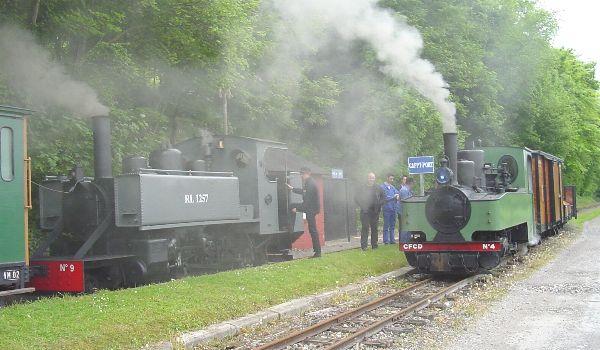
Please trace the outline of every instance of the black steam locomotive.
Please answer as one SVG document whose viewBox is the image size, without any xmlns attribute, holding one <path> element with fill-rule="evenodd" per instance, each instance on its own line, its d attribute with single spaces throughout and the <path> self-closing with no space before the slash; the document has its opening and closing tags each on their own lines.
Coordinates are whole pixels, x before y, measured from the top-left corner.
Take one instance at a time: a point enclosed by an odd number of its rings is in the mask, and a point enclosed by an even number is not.
<svg viewBox="0 0 600 350">
<path fill-rule="evenodd" d="M 270 259 L 289 259 L 291 245 L 303 232 L 302 217 L 290 216 L 289 203 L 301 200 L 287 190 L 286 181 L 299 186 L 300 177 L 287 169 L 286 144 L 271 141 L 231 136 L 213 137 L 207 134 L 152 152 L 149 157 L 134 156 L 123 159 L 123 173 L 113 177 L 109 117 L 93 117 L 95 177 L 86 177 L 78 166 L 67 176 L 47 176 L 39 192 L 40 227 L 48 234 L 31 258 L 32 274 L 31 285 L 38 291 L 80 292 L 97 288 L 114 288 L 137 285 L 197 273 L 261 264 Z"/>
</svg>

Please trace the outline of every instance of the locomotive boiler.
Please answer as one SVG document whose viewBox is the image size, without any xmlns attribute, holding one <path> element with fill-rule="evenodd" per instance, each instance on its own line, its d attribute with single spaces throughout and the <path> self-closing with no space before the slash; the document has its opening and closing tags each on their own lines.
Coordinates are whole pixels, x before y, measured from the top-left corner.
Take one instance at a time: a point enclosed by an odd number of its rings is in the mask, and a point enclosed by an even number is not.
<svg viewBox="0 0 600 350">
<path fill-rule="evenodd" d="M 471 273 L 492 268 L 498 265 L 502 256 L 510 252 L 525 252 L 528 246 L 538 244 L 542 236 L 554 233 L 576 214 L 575 186 L 563 186 L 562 170 L 563 160 L 544 152 L 516 147 L 482 147 L 478 149 L 467 149 L 458 151 L 456 134 L 446 133 L 444 137 L 444 149 L 445 157 L 436 173 L 436 188 L 424 196 L 416 196 L 403 200 L 402 228 L 409 231 L 409 241 L 400 243 L 400 250 L 404 252 L 410 265 L 425 273 Z"/>
<path fill-rule="evenodd" d="M 270 259 L 289 259 L 291 244 L 303 231 L 302 218 L 289 215 L 288 204 L 299 199 L 285 189 L 286 180 L 299 185 L 300 177 L 287 171 L 287 164 L 273 164 L 285 159 L 286 145 L 278 142 L 233 136 L 212 137 L 206 133 L 173 146 L 166 146 L 151 153 L 149 157 L 133 156 L 123 159 L 122 174 L 113 177 L 109 118 L 105 116 L 92 117 L 94 141 L 94 177 L 87 177 L 77 165 L 68 176 L 47 176 L 39 191 L 40 226 L 46 233 L 46 238 L 33 254 L 31 284 L 38 291 L 78 292 L 100 288 L 115 288 L 165 280 L 185 275 L 261 264 Z"/>
</svg>

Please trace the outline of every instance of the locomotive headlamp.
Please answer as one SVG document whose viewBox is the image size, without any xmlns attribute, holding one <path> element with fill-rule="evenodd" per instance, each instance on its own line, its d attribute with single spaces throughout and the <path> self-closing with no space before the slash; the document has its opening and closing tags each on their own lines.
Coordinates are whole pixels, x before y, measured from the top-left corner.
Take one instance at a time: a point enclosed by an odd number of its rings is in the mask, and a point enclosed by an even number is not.
<svg viewBox="0 0 600 350">
<path fill-rule="evenodd" d="M 440 163 L 441 167 L 436 170 L 435 175 L 436 182 L 440 185 L 449 185 L 451 182 L 454 175 L 453 172 L 448 166 L 449 161 L 447 157 L 443 157 Z"/>
<path fill-rule="evenodd" d="M 442 167 L 438 169 L 437 170 L 435 174 L 437 184 L 443 185 L 447 185 L 451 182 L 453 175 L 453 171 L 446 167 Z"/>
</svg>

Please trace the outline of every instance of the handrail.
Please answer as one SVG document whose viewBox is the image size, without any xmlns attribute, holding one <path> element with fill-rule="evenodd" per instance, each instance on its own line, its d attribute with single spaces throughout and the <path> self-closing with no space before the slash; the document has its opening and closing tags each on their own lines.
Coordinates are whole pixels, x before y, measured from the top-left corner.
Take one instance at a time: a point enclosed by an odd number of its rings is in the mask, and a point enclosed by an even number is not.
<svg viewBox="0 0 600 350">
<path fill-rule="evenodd" d="M 152 174 L 159 173 L 186 175 L 203 175 L 222 176 L 226 176 L 231 177 L 235 174 L 232 172 L 222 172 L 204 171 L 182 170 L 155 169 L 153 168 L 140 168 L 138 173 Z"/>
<path fill-rule="evenodd" d="M 24 160 L 27 165 L 26 166 L 26 202 L 25 208 L 30 209 L 32 209 L 32 180 L 31 161 L 31 157 L 26 157 Z"/>
</svg>

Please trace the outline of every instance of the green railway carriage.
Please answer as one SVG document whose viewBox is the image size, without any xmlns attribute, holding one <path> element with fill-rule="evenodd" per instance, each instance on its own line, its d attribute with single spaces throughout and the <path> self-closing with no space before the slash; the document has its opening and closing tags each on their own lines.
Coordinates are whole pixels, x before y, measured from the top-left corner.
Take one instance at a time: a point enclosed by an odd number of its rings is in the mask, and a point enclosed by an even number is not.
<svg viewBox="0 0 600 350">
<path fill-rule="evenodd" d="M 0 105 L 0 296 L 32 291 L 31 288 L 25 288 L 29 276 L 28 269 L 29 260 L 28 251 L 28 210 L 31 206 L 30 193 L 30 160 L 27 155 L 27 121 L 26 116 L 30 114 L 29 110 Z"/>
<path fill-rule="evenodd" d="M 400 249 L 405 252 L 409 263 L 420 270 L 427 273 L 474 272 L 482 268 L 487 269 L 492 268 L 500 262 L 501 256 L 511 251 L 525 251 L 528 246 L 537 244 L 543 236 L 554 232 L 576 214 L 574 186 L 562 186 L 562 160 L 547 153 L 516 147 L 487 147 L 456 151 L 456 134 L 445 134 L 444 138 L 447 167 L 445 162 L 436 174 L 437 188 L 425 196 L 414 196 L 403 201 L 402 227 L 408 231 L 408 242 L 400 243 Z"/>
</svg>

